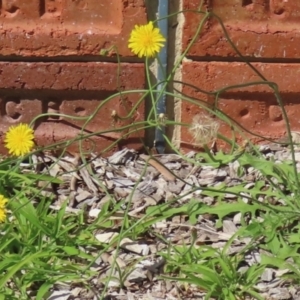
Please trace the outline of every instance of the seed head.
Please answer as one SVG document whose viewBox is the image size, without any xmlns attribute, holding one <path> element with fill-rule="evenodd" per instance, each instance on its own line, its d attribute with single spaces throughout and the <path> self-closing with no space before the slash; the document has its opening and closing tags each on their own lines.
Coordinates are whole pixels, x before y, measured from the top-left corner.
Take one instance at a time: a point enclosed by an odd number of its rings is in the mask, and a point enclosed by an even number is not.
<svg viewBox="0 0 300 300">
<path fill-rule="evenodd" d="M 220 124 L 216 120 L 209 116 L 202 113 L 203 114 L 197 114 L 193 119 L 192 123 L 189 128 L 189 132 L 193 137 L 195 143 L 201 145 L 205 145 L 215 140 L 216 139 Z"/>
</svg>

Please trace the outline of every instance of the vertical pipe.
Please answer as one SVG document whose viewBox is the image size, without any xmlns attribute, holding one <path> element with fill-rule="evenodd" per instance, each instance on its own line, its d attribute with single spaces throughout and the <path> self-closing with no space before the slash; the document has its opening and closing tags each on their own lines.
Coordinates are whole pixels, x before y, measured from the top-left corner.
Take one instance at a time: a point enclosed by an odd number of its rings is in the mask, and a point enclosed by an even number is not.
<svg viewBox="0 0 300 300">
<path fill-rule="evenodd" d="M 158 7 L 158 19 L 160 19 L 158 22 L 158 26 L 162 34 L 166 39 L 165 46 L 161 50 L 158 55 L 161 65 L 162 66 L 158 65 L 157 72 L 157 81 L 160 82 L 164 80 L 167 72 L 167 60 L 168 38 L 168 18 L 162 19 L 168 15 L 168 0 L 159 0 Z M 155 135 L 155 146 L 159 154 L 160 153 L 164 153 L 165 149 L 165 143 L 163 135 L 165 133 L 165 129 L 162 125 L 161 128 L 156 128 Z M 163 92 L 157 102 L 156 109 L 158 115 L 162 114 L 166 114 L 166 96 Z M 160 92 L 164 84 L 162 83 L 157 86 L 158 91 Z"/>
</svg>

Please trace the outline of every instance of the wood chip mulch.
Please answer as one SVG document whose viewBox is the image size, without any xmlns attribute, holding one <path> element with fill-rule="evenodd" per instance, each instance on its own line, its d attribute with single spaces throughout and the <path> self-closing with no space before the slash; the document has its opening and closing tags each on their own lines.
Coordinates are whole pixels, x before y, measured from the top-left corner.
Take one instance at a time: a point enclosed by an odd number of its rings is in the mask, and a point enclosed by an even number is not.
<svg viewBox="0 0 300 300">
<path fill-rule="evenodd" d="M 119 235 L 125 212 L 133 219 L 139 220 L 144 217 L 147 209 L 168 202 L 172 202 L 172 207 L 180 207 L 193 199 L 213 206 L 216 202 L 215 198 L 202 194 L 201 187 L 213 187 L 225 182 L 229 187 L 245 180 L 250 188 L 260 175 L 250 165 L 241 179 L 238 174 L 239 162 L 234 161 L 217 169 L 206 165 L 188 163 L 179 156 L 174 154 L 158 155 L 152 158 L 129 149 L 124 149 L 107 158 L 92 156 L 85 165 L 79 157 L 65 156 L 59 159 L 51 155 L 35 156 L 36 172 L 48 174 L 63 180 L 63 185 L 50 185 L 45 182 L 39 182 L 39 187 L 44 187 L 42 193 L 53 198 L 52 209 L 59 210 L 64 201 L 68 201 L 67 213 L 76 213 L 83 209 L 87 212 L 87 222 L 90 223 L 97 218 L 105 204 L 113 200 L 116 204 L 123 200 L 123 205 L 109 218 L 114 220 L 114 227 L 99 229 L 94 232 L 95 238 L 104 244 L 109 244 L 112 239 Z M 241 213 L 235 213 L 223 220 L 221 229 L 216 228 L 217 218 L 204 215 L 199 216 L 195 225 L 190 224 L 187 217 L 182 215 L 174 215 L 151 226 L 151 232 L 137 239 L 122 238 L 118 252 L 112 246 L 98 257 L 91 269 L 98 272 L 98 276 L 89 279 L 90 289 L 79 286 L 57 283 L 48 299 L 99 299 L 105 285 L 105 280 L 111 272 L 114 276 L 108 283 L 105 299 L 129 300 L 144 299 L 152 300 L 179 299 L 204 299 L 205 293 L 195 286 L 185 286 L 179 282 L 160 279 L 164 269 L 165 260 L 157 253 L 168 249 L 168 243 L 174 245 L 191 245 L 192 236 L 196 236 L 195 247 L 207 244 L 220 250 L 241 226 Z M 299 287 L 287 286 L 280 277 L 285 271 L 268 268 L 262 275 L 256 287 L 264 299 L 300 299 Z M 289 148 L 262 146 L 261 151 L 266 158 L 271 157 L 280 162 L 291 157 Z M 229 248 L 228 255 L 238 254 L 248 241 L 244 239 L 236 239 Z M 259 251 L 252 251 L 245 259 L 244 269 L 259 261 Z M 111 268 L 115 259 L 121 271 L 129 273 L 121 287 L 117 268 Z M 235 201 L 237 197 L 231 194 L 224 194 L 224 201 L 229 202 Z M 300 152 L 296 152 L 297 167 L 300 171 Z M 196 153 L 192 152 L 185 155 L 189 158 L 195 158 Z M 23 162 L 23 169 L 28 166 Z"/>
</svg>

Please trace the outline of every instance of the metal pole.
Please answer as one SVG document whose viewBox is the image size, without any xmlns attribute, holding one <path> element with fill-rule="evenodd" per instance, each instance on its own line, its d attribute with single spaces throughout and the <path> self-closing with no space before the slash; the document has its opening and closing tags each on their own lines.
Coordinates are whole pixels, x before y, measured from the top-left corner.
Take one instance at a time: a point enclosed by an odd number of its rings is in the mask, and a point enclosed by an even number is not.
<svg viewBox="0 0 300 300">
<path fill-rule="evenodd" d="M 158 26 L 162 34 L 167 40 L 164 47 L 161 50 L 158 55 L 161 65 L 162 66 L 158 65 L 157 74 L 157 81 L 160 82 L 164 80 L 167 72 L 167 63 L 168 29 L 168 19 L 166 18 L 158 21 Z M 156 128 L 155 135 L 155 145 L 158 153 L 165 153 L 165 141 L 163 135 L 165 133 L 165 129 L 162 125 L 161 128 Z M 157 102 L 156 110 L 158 115 L 162 114 L 166 115 L 166 96 L 163 92 Z M 158 7 L 158 18 L 160 19 L 168 15 L 168 0 L 159 0 Z M 162 83 L 157 86 L 159 92 L 163 87 L 164 83 Z"/>
</svg>

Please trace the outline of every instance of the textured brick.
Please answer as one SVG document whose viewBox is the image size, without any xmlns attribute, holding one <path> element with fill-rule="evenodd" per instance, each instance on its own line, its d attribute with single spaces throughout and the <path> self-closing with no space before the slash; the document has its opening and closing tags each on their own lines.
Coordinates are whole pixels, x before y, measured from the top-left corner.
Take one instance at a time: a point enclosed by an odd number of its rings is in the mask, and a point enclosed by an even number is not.
<svg viewBox="0 0 300 300">
<path fill-rule="evenodd" d="M 229 0 L 207 0 L 202 10 L 211 10 L 222 19 L 230 37 L 234 43 L 243 55 L 252 57 L 254 59 L 269 58 L 274 61 L 275 58 L 298 59 L 300 55 L 300 35 L 298 35 L 300 11 L 300 1 L 268 0 L 241 0 L 237 1 Z M 218 22 L 215 18 L 211 18 L 206 24 L 203 31 L 189 52 L 189 56 L 196 57 L 208 56 L 215 57 L 237 57 L 237 55 L 226 40 L 225 36 Z M 196 32 L 196 28 L 204 15 L 191 12 L 187 12 L 185 17 L 184 36 L 184 46 L 186 46 Z M 184 9 L 197 10 L 202 0 L 184 0 Z"/>
<path fill-rule="evenodd" d="M 86 117 L 94 113 L 99 105 L 103 104 L 93 119 L 88 122 L 84 133 L 101 132 L 129 124 L 133 121 L 143 120 L 144 116 L 143 103 L 134 114 L 131 120 L 119 121 L 115 124 L 111 115 L 114 109 L 119 116 L 125 117 L 132 106 L 137 102 L 141 95 L 134 93 L 122 97 L 118 96 L 117 64 L 112 63 L 10 63 L 1 63 L 0 64 L 0 135 L 3 143 L 3 134 L 9 126 L 20 122 L 29 123 L 37 116 L 43 113 L 57 113 L 69 115 L 76 117 Z M 63 116 L 45 116 L 38 119 L 35 124 L 36 138 L 38 145 L 44 145 L 76 137 L 86 120 L 77 120 Z M 84 150 L 101 151 L 118 139 L 124 137 L 115 147 L 125 145 L 136 148 L 142 146 L 139 137 L 143 137 L 143 131 L 141 130 L 125 138 L 126 131 L 120 131 L 115 133 L 109 132 L 92 138 L 96 144 L 96 148 L 92 149 L 93 145 L 90 141 L 84 141 Z M 135 64 L 121 63 L 120 70 L 119 85 L 123 91 L 142 89 L 145 81 L 143 64 Z M 70 151 L 78 152 L 78 142 L 69 147 Z M 115 94 L 117 95 L 104 105 L 103 99 Z M 0 152 L 5 151 L 1 142 Z"/>
<path fill-rule="evenodd" d="M 0 17 L 0 23 L 1 29 L 0 36 L 1 42 L 0 55 L 35 56 L 66 56 L 99 55 L 100 50 L 108 48 L 113 45 L 116 45 L 120 54 L 124 56 L 133 56 L 127 47 L 127 41 L 130 32 L 135 24 L 146 23 L 146 16 L 144 2 L 143 0 L 39 0 L 23 1 L 25 0 L 2 0 L 0 3 L 1 12 Z"/>
<path fill-rule="evenodd" d="M 286 134 L 286 129 L 281 110 L 271 89 L 266 85 L 256 85 L 251 87 L 237 88 L 228 90 L 220 95 L 218 103 L 218 108 L 239 124 L 251 132 L 271 138 L 278 138 Z M 258 81 L 262 81 L 252 70 L 243 63 L 235 62 L 187 62 L 183 64 L 183 82 L 196 86 L 195 88 L 185 85 L 182 92 L 200 102 L 212 104 L 214 101 L 214 96 L 208 96 L 198 90 L 214 91 L 232 85 Z M 296 64 L 288 64 L 252 63 L 268 80 L 277 83 L 289 118 L 292 130 L 300 131 L 300 105 L 299 100 L 300 86 L 296 75 L 300 73 L 300 65 Z M 182 115 L 182 122 L 191 123 L 193 116 L 202 111 L 199 106 L 182 101 L 181 111 Z M 191 135 L 188 132 L 187 128 L 182 127 L 181 134 L 181 144 L 183 148 L 190 149 L 193 142 Z M 229 126 L 223 124 L 221 127 L 221 132 L 228 137 L 232 136 Z M 257 137 L 256 141 L 261 140 Z"/>
</svg>

